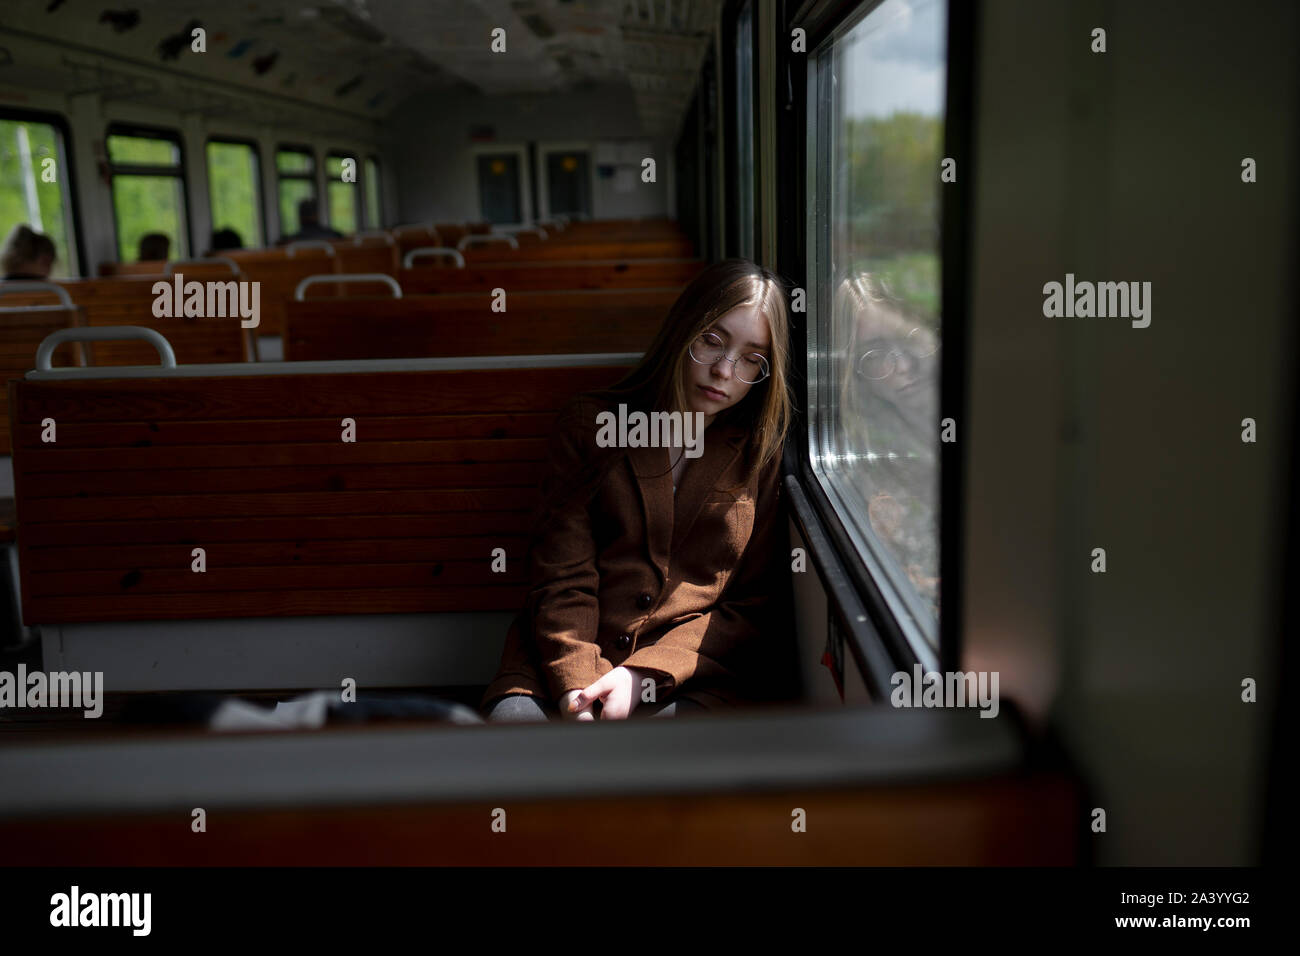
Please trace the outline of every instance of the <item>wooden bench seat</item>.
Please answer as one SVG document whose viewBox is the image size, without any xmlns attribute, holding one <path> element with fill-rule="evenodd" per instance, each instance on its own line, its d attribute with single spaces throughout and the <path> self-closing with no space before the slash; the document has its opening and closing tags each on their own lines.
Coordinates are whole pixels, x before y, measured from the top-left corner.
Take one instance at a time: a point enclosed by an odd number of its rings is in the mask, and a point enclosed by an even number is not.
<svg viewBox="0 0 1300 956">
<path fill-rule="evenodd" d="M 679 289 L 653 289 L 507 293 L 505 312 L 493 312 L 491 293 L 460 293 L 392 299 L 367 297 L 297 301 L 288 305 L 284 358 L 292 361 L 483 355 L 531 355 L 645 351 L 679 295 Z"/>
</svg>

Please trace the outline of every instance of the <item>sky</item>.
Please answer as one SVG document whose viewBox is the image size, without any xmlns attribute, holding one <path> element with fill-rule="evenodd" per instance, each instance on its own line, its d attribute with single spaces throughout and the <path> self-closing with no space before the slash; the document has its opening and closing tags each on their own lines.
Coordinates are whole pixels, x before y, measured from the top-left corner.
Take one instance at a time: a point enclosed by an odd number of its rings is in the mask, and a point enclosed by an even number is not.
<svg viewBox="0 0 1300 956">
<path fill-rule="evenodd" d="M 856 117 L 887 117 L 900 110 L 915 111 L 934 116 L 943 116 L 945 78 L 946 6 L 943 0 L 887 0 L 883 4 L 851 28 L 841 40 L 837 81 L 846 85 L 845 102 L 847 114 Z"/>
</svg>

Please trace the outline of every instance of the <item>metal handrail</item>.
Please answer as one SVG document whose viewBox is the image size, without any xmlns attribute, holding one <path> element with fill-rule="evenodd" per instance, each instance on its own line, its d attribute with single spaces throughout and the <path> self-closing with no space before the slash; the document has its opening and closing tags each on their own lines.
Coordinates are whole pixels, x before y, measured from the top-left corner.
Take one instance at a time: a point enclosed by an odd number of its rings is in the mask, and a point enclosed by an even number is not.
<svg viewBox="0 0 1300 956">
<path fill-rule="evenodd" d="M 290 242 L 286 248 L 287 255 L 290 259 L 295 257 L 295 250 L 316 249 L 323 249 L 331 256 L 335 256 L 335 251 L 333 245 L 329 242 L 323 239 L 309 239 Z"/>
<path fill-rule="evenodd" d="M 31 292 L 46 292 L 54 294 L 60 301 L 61 306 L 9 307 L 0 311 L 67 310 L 76 308 L 70 295 L 66 289 L 53 283 L 34 280 L 10 280 L 0 282 L 0 296 L 12 293 Z"/>
<path fill-rule="evenodd" d="M 465 268 L 465 258 L 458 250 L 447 247 L 421 247 L 409 251 L 403 258 L 403 268 L 408 269 L 412 268 L 417 257 L 434 256 L 444 256 L 453 258 L 458 268 Z"/>
<path fill-rule="evenodd" d="M 342 282 L 346 283 L 355 282 L 381 283 L 387 285 L 393 293 L 393 298 L 402 299 L 402 290 L 396 280 L 389 275 L 377 273 L 368 274 L 322 274 L 310 276 L 303 279 L 297 284 L 294 294 L 294 301 L 303 301 L 306 288 L 316 284 Z"/>
<path fill-rule="evenodd" d="M 373 239 L 382 238 L 385 242 L 385 244 L 391 246 L 396 245 L 394 238 L 388 231 L 369 231 L 356 233 L 353 239 L 353 246 L 362 246 L 365 239 Z"/>
<path fill-rule="evenodd" d="M 110 326 L 94 328 L 74 328 L 55 331 L 41 341 L 36 353 L 36 369 L 40 371 L 56 371 L 50 364 L 53 353 L 58 346 L 66 342 L 142 339 L 153 345 L 159 353 L 162 368 L 177 368 L 177 363 L 173 349 L 163 335 L 156 330 L 143 327 L 127 326 Z"/>
</svg>

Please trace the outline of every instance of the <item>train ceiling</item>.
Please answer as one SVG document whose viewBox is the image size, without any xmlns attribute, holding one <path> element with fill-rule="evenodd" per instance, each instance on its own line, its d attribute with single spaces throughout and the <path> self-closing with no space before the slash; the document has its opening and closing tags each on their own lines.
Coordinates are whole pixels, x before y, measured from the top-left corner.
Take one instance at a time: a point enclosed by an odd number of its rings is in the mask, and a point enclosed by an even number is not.
<svg viewBox="0 0 1300 956">
<path fill-rule="evenodd" d="M 565 91 L 600 86 L 631 87 L 645 134 L 671 136 L 687 106 L 721 0 L 302 0 L 95 0 L 5 0 L 0 6 L 0 87 L 88 93 L 216 115 L 256 110 L 255 121 L 277 123 L 295 120 L 294 103 L 376 122 L 410 97 L 476 93 L 492 95 Z M 193 53 L 190 38 L 196 25 L 206 30 L 207 53 Z M 491 50 L 494 29 L 505 29 L 505 53 Z"/>
</svg>

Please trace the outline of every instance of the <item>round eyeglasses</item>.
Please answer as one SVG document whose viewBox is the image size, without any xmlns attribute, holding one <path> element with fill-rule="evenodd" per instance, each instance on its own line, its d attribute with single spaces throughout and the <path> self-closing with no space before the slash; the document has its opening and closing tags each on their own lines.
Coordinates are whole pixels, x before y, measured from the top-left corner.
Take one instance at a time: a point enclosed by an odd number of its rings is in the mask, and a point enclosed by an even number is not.
<svg viewBox="0 0 1300 956">
<path fill-rule="evenodd" d="M 711 366 L 725 356 L 726 350 L 725 344 L 719 336 L 710 332 L 701 334 L 689 347 L 689 353 L 693 361 L 699 364 Z M 736 359 L 730 359 L 738 378 L 746 384 L 755 384 L 762 381 L 769 375 L 770 371 L 767 359 L 759 353 L 748 353 Z"/>
</svg>

